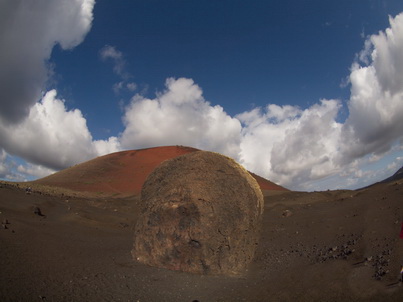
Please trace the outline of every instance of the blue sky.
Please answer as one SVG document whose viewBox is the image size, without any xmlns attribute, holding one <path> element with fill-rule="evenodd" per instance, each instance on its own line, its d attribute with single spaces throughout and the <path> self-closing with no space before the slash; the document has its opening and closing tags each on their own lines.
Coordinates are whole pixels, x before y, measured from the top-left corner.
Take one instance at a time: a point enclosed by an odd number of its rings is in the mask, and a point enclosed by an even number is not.
<svg viewBox="0 0 403 302">
<path fill-rule="evenodd" d="M 389 176 L 403 165 L 403 29 L 403 1 L 393 1 L 225 1 L 128 1 L 58 0 L 50 2 L 39 0 L 29 2 L 1 0 L 0 41 L 3 45 L 0 104 L 0 178 L 11 180 L 34 179 L 105 153 L 129 149 L 180 144 L 223 153 L 234 158 L 250 170 L 291 189 L 302 190 L 357 188 Z"/>
</svg>

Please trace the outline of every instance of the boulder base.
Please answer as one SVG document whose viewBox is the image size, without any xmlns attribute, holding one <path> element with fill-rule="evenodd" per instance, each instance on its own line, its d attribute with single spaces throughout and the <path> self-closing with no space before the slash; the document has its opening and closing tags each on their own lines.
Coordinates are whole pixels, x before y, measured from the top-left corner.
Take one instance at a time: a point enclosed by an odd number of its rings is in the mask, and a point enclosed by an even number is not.
<svg viewBox="0 0 403 302">
<path fill-rule="evenodd" d="M 198 151 L 171 159 L 160 164 L 148 177 L 142 188 L 141 198 L 143 207 L 135 228 L 134 246 L 132 252 L 133 257 L 141 262 L 152 266 L 195 273 L 212 274 L 234 274 L 239 273 L 246 268 L 253 258 L 259 237 L 261 217 L 263 210 L 263 196 L 255 179 L 243 168 L 233 160 L 217 153 L 202 151 Z"/>
</svg>

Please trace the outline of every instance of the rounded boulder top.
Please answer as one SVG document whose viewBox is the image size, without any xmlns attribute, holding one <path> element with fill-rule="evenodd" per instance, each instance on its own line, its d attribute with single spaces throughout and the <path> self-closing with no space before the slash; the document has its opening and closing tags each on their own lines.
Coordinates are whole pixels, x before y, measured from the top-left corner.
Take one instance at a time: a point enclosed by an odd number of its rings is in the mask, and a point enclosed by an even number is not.
<svg viewBox="0 0 403 302">
<path fill-rule="evenodd" d="M 132 254 L 135 259 L 145 264 L 157 267 L 194 273 L 209 274 L 237 274 L 243 271 L 252 260 L 259 240 L 261 221 L 264 205 L 262 193 L 257 182 L 244 168 L 228 157 L 216 153 L 204 151 L 197 151 L 162 162 L 148 177 L 142 188 L 141 197 L 143 207 L 136 224 Z"/>
</svg>

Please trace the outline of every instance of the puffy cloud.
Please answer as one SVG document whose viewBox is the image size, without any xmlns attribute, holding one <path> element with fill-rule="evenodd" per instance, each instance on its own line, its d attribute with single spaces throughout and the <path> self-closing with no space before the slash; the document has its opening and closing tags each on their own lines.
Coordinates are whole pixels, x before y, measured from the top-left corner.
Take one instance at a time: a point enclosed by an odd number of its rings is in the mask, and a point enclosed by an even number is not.
<svg viewBox="0 0 403 302">
<path fill-rule="evenodd" d="M 126 109 L 124 120 L 126 128 L 120 139 L 124 148 L 139 148 L 158 145 L 175 144 L 191 145 L 198 148 L 217 151 L 233 157 L 248 169 L 269 179 L 290 188 L 305 190 L 359 186 L 375 180 L 375 175 L 380 177 L 385 174 L 362 168 L 383 158 L 393 145 L 403 141 L 403 13 L 395 18 L 390 18 L 391 27 L 385 31 L 369 37 L 365 43 L 363 51 L 356 57 L 365 63 L 365 67 L 354 61 L 349 78 L 351 86 L 351 96 L 348 102 L 349 116 L 344 124 L 337 122 L 337 117 L 342 104 L 337 100 L 322 100 L 317 104 L 303 110 L 294 106 L 280 106 L 272 104 L 239 114 L 233 118 L 227 115 L 220 106 L 212 106 L 202 98 L 202 90 L 189 79 L 168 79 L 166 85 L 167 89 L 154 99 L 148 99 L 138 95 L 133 98 L 131 103 Z"/>
<path fill-rule="evenodd" d="M 111 137 L 110 137 L 106 140 L 98 140 L 92 141 L 92 145 L 95 151 L 95 155 L 98 156 L 111 153 L 116 152 L 121 150 L 120 142 L 118 138 L 113 136 Z"/>
<path fill-rule="evenodd" d="M 341 148 L 343 157 L 340 162 L 348 162 L 371 153 L 382 154 L 389 150 L 396 141 L 403 139 L 403 13 L 394 18 L 390 18 L 390 28 L 369 37 L 366 44 L 364 59 L 365 66 L 360 66 L 357 61 L 353 64 L 350 76 L 351 88 L 351 96 L 348 105 L 350 114 L 343 128 L 344 143 Z"/>
<path fill-rule="evenodd" d="M 28 117 L 16 125 L 10 125 L 0 120 L 0 139 L 2 146 L 7 152 L 25 159 L 32 163 L 38 164 L 51 169 L 58 170 L 92 158 L 104 154 L 120 150 L 119 143 L 115 137 L 111 137 L 106 141 L 93 141 L 92 137 L 87 127 L 86 121 L 79 109 L 67 110 L 64 105 L 64 101 L 56 98 L 56 91 L 53 90 L 46 93 L 42 100 L 31 107 Z"/>
<path fill-rule="evenodd" d="M 8 33 L 19 33 L 17 29 L 1 31 L 15 20 L 16 24 L 29 24 L 34 32 L 25 29 L 17 39 L 23 46 L 27 39 L 39 39 L 38 46 L 32 47 L 32 53 L 24 57 L 25 50 L 16 50 L 17 55 L 8 54 L 16 47 L 11 43 L 6 44 L 6 68 L 0 72 L 1 79 L 7 74 L 11 74 L 11 81 L 0 84 L 0 149 L 0 176 L 8 175 L 9 180 L 26 174 L 39 176 L 52 172 L 44 169 L 60 169 L 97 156 L 119 150 L 178 144 L 219 152 L 235 158 L 248 169 L 284 186 L 297 190 L 306 190 L 362 186 L 378 180 L 400 164 L 403 135 L 403 13 L 390 20 L 390 28 L 369 37 L 351 68 L 349 79 L 352 93 L 348 102 L 349 116 L 343 124 L 336 120 L 342 104 L 339 100 L 324 100 L 306 109 L 290 106 L 266 105 L 231 117 L 218 105 L 214 106 L 204 99 L 201 88 L 190 79 L 180 78 L 169 78 L 166 82 L 166 89 L 152 98 L 147 98 L 139 94 L 135 95 L 125 109 L 123 120 L 125 128 L 119 137 L 94 141 L 80 110 L 67 110 L 62 99 L 57 99 L 54 89 L 45 94 L 40 102 L 36 103 L 48 72 L 44 64 L 49 57 L 54 43 L 60 43 L 63 48 L 73 47 L 80 42 L 91 24 L 93 1 L 75 1 L 67 15 L 80 3 L 85 5 L 76 10 L 77 27 L 72 31 L 50 26 L 44 27 L 39 17 L 45 8 L 47 13 L 59 11 L 53 4 L 67 3 L 60 0 L 51 2 L 37 0 L 39 10 L 31 12 L 33 7 L 20 1 L 1 3 L 0 37 L 2 43 L 11 41 Z M 133 91 L 137 88 L 135 83 L 128 83 L 130 76 L 125 70 L 125 61 L 122 53 L 114 47 L 106 46 L 100 52 L 101 60 L 112 60 L 114 71 L 121 79 L 114 87 L 116 94 L 125 89 Z M 380 172 L 368 167 L 393 154 L 400 154 L 393 165 Z M 28 165 L 11 165 L 7 158 L 7 153 L 29 160 Z M 56 22 L 52 14 L 47 21 L 52 26 Z M 36 22 L 23 20 L 21 16 L 28 16 Z M 9 124 L 19 118 L 19 123 Z M 12 166 L 13 174 L 7 174 Z M 24 66 L 30 70 L 22 70 Z"/>
<path fill-rule="evenodd" d="M 2 151 L 0 170 L 1 177 L 13 180 L 23 180 L 30 175 L 38 177 L 51 173 L 56 169 L 60 169 L 95 156 L 119 150 L 119 144 L 114 136 L 106 141 L 93 141 L 85 120 L 79 110 L 67 111 L 62 100 L 57 99 L 55 90 L 50 91 L 41 98 L 49 73 L 48 63 L 53 47 L 58 43 L 62 49 L 71 49 L 81 43 L 91 27 L 93 15 L 94 0 L 56 0 L 52 1 L 40 0 L 28 1 L 0 1 L 0 43 L 2 47 L 2 54 L 0 58 L 0 123 L 0 147 Z M 25 165 L 17 165 L 6 155 L 7 153 L 18 156 L 30 162 Z"/>
<path fill-rule="evenodd" d="M 337 123 L 337 115 L 341 105 L 337 100 L 325 101 L 304 110 L 295 107 L 270 105 L 263 110 L 258 108 L 238 115 L 244 126 L 242 132 L 240 160 L 247 168 L 272 180 L 294 189 L 307 189 L 318 188 L 321 182 L 330 188 L 362 185 L 371 181 L 377 181 L 374 171 L 364 171 L 361 167 L 382 159 L 396 143 L 402 145 L 403 139 L 403 13 L 390 20 L 390 28 L 369 37 L 365 43 L 364 48 L 356 58 L 366 65 L 362 66 L 357 62 L 353 63 L 349 80 L 351 87 L 351 96 L 348 102 L 349 116 L 344 124 Z M 379 177 L 385 174 L 379 173 Z"/>
<path fill-rule="evenodd" d="M 333 160 L 337 150 L 341 125 L 335 121 L 340 105 L 337 100 L 322 100 L 320 103 L 301 111 L 298 107 L 269 105 L 263 110 L 255 110 L 238 115 L 243 124 L 240 160 L 247 168 L 274 181 L 293 188 L 302 187 L 303 183 L 307 181 L 327 176 L 334 172 L 337 168 Z"/>
<path fill-rule="evenodd" d="M 55 0 L 51 1 L 43 0 L 26 1 L 22 0 L 0 1 L 0 45 L 2 45 L 0 60 L 0 117 L 3 122 L 15 123 L 22 120 L 29 113 L 30 107 L 36 103 L 40 98 L 48 77 L 49 71 L 46 65 L 54 45 L 58 44 L 64 49 L 70 49 L 81 43 L 91 26 L 93 17 L 92 12 L 95 0 Z"/>
<path fill-rule="evenodd" d="M 213 106 L 203 98 L 201 89 L 190 79 L 181 78 L 177 79 L 170 78 L 166 82 L 166 90 L 157 94 L 156 98 L 149 99 L 137 94 L 126 109 L 124 117 L 125 129 L 120 138 L 123 149 L 133 149 L 172 144 L 187 145 L 202 149 L 215 151 L 233 157 L 250 170 L 286 186 L 304 188 L 304 183 L 328 176 L 337 171 L 338 167 L 335 161 L 339 143 L 342 125 L 336 122 L 337 113 L 341 105 L 337 100 L 325 100 L 304 110 L 293 106 L 279 106 L 272 104 L 263 109 L 257 108 L 232 117 L 226 114 L 220 106 Z"/>
<path fill-rule="evenodd" d="M 394 18 L 389 17 L 390 27 L 376 35 L 372 35 L 370 38 L 374 48 L 371 54 L 373 65 L 376 70 L 377 77 L 379 81 L 382 91 L 386 92 L 387 90 L 392 95 L 401 94 L 403 90 L 403 56 L 402 52 L 403 46 L 403 12 Z"/>
<path fill-rule="evenodd" d="M 166 90 L 158 94 L 155 99 L 148 99 L 136 94 L 127 108 L 123 119 L 126 127 L 121 137 L 121 143 L 124 148 L 141 148 L 159 145 L 189 145 L 198 148 L 220 152 L 234 157 L 238 157 L 240 139 L 241 125 L 238 120 L 227 115 L 221 106 L 213 106 L 203 98 L 201 89 L 190 79 L 181 78 L 177 79 L 169 78 L 166 82 Z"/>
</svg>

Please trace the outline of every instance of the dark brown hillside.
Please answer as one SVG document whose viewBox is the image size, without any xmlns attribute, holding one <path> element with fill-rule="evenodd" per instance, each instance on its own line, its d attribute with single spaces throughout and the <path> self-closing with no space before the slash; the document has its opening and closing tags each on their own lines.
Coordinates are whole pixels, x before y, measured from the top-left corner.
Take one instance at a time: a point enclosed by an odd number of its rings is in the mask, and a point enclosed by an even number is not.
<svg viewBox="0 0 403 302">
<path fill-rule="evenodd" d="M 149 174 L 163 161 L 188 153 L 199 150 L 194 148 L 179 146 L 165 146 L 138 150 L 124 151 L 105 155 L 61 171 L 47 177 L 34 181 L 33 184 L 37 184 L 62 188 L 75 191 L 95 193 L 100 196 L 110 196 L 123 197 L 136 195 L 140 193 L 142 185 Z M 256 175 L 252 174 L 258 182 L 262 190 L 267 190 L 286 191 L 288 190 Z"/>
</svg>

